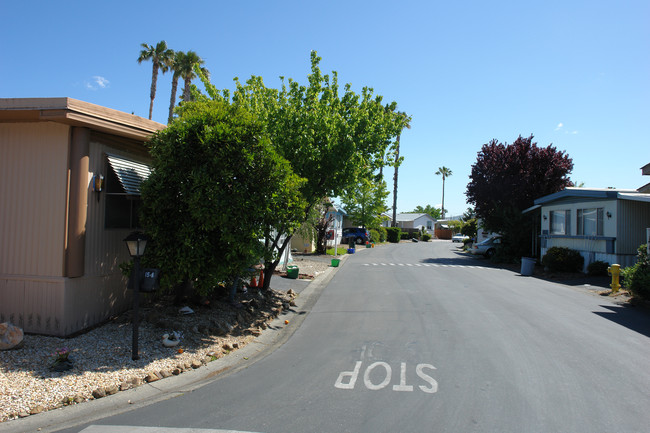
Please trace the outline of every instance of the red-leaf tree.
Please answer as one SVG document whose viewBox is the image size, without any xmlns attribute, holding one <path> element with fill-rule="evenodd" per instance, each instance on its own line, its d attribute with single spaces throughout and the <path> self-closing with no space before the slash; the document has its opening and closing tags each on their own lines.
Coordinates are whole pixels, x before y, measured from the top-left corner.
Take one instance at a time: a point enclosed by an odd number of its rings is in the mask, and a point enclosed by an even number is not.
<svg viewBox="0 0 650 433">
<path fill-rule="evenodd" d="M 515 236 L 513 226 L 523 230 L 526 220 L 520 218 L 521 211 L 533 205 L 535 199 L 561 190 L 573 184 L 568 177 L 573 168 L 572 160 L 564 151 L 558 151 L 554 146 L 538 147 L 532 136 L 526 138 L 518 137 L 513 144 L 501 143 L 494 139 L 484 145 L 478 155 L 476 163 L 472 165 L 469 183 L 466 190 L 467 202 L 474 205 L 477 216 L 482 219 L 483 225 L 487 230 L 504 234 L 504 244 L 515 243 L 530 236 Z M 509 237 L 511 242 L 507 242 Z"/>
</svg>

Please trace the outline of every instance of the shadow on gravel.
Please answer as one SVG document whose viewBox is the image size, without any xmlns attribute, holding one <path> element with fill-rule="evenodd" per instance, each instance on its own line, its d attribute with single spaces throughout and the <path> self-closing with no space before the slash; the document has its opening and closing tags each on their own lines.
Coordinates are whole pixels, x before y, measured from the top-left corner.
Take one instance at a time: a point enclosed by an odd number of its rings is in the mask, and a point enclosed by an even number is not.
<svg viewBox="0 0 650 433">
<path fill-rule="evenodd" d="M 602 305 L 600 306 L 611 311 L 607 312 L 595 312 L 593 313 L 643 335 L 650 337 L 650 323 L 647 312 L 643 307 L 637 307 L 629 305 L 614 306 L 610 305 Z"/>
</svg>

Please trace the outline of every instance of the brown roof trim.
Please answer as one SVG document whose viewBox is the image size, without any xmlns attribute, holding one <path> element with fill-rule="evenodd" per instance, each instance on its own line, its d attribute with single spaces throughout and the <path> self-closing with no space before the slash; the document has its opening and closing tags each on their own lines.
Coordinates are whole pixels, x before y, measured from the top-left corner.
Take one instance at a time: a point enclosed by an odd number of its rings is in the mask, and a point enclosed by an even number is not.
<svg viewBox="0 0 650 433">
<path fill-rule="evenodd" d="M 0 122 L 24 122 L 51 121 L 76 126 L 83 126 L 95 130 L 143 141 L 148 140 L 152 134 L 165 128 L 166 125 L 131 114 L 90 103 L 66 97 L 60 98 L 0 98 Z"/>
</svg>

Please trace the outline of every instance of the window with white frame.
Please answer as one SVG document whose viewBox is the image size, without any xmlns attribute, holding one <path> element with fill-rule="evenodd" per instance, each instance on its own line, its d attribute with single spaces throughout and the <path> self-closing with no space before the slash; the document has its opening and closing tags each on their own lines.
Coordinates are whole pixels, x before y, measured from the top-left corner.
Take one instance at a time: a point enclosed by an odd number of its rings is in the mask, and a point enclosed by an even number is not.
<svg viewBox="0 0 650 433">
<path fill-rule="evenodd" d="M 430 230 L 432 229 L 432 221 L 427 221 L 427 229 Z"/>
<path fill-rule="evenodd" d="M 550 233 L 553 234 L 570 235 L 571 210 L 562 210 L 560 211 L 550 211 Z"/>
<path fill-rule="evenodd" d="M 578 235 L 593 236 L 603 236 L 603 208 L 589 208 L 587 209 L 578 209 L 577 213 Z"/>
</svg>

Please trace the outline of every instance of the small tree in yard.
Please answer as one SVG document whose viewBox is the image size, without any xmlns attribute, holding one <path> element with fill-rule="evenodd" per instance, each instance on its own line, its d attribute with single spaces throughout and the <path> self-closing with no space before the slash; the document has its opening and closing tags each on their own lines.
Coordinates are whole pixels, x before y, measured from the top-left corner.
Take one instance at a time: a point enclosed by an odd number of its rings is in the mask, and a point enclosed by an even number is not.
<svg viewBox="0 0 650 433">
<path fill-rule="evenodd" d="M 185 104 L 179 111 L 179 118 L 150 141 L 150 149 L 153 160 L 152 175 L 142 183 L 142 222 L 154 245 L 147 252 L 147 260 L 161 268 L 163 281 L 168 287 L 190 280 L 201 294 L 207 294 L 221 282 L 243 275 L 248 267 L 258 262 L 261 257 L 270 262 L 276 259 L 277 253 L 269 244 L 263 245 L 259 240 L 272 238 L 279 233 L 291 232 L 299 226 L 303 215 L 305 204 L 298 191 L 305 181 L 293 173 L 288 162 L 278 155 L 263 132 L 261 123 L 246 110 L 220 101 Z"/>
<path fill-rule="evenodd" d="M 388 210 L 385 201 L 388 195 L 385 182 L 382 180 L 376 181 L 373 179 L 362 178 L 358 183 L 343 193 L 341 200 L 348 215 L 353 222 L 365 228 L 377 226 L 381 225 L 381 214 Z"/>
<path fill-rule="evenodd" d="M 486 230 L 501 233 L 503 237 L 503 247 L 509 249 L 511 255 L 520 256 L 530 252 L 530 234 L 531 230 L 530 219 L 522 215 L 521 211 L 533 205 L 535 199 L 561 190 L 572 185 L 569 176 L 573 167 L 572 160 L 564 153 L 551 146 L 543 148 L 534 143 L 532 134 L 528 139 L 520 137 L 510 145 L 493 140 L 483 146 L 471 171 L 469 183 L 466 192 L 468 203 L 474 204 L 477 217 L 482 219 L 483 226 Z"/>
</svg>

